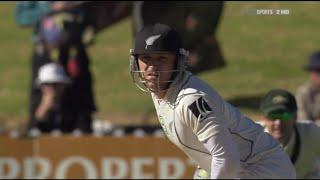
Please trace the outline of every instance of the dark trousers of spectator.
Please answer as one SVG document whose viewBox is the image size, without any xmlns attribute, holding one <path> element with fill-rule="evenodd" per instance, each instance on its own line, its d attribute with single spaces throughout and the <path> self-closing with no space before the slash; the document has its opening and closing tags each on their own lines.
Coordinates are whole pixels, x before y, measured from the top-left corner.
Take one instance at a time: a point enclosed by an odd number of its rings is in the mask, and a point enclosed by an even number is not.
<svg viewBox="0 0 320 180">
<path fill-rule="evenodd" d="M 31 61 L 31 82 L 29 104 L 29 121 L 28 130 L 35 127 L 44 132 L 49 132 L 55 128 L 67 133 L 72 131 L 78 129 L 85 133 L 89 133 L 92 132 L 92 113 L 96 111 L 96 109 L 92 87 L 92 78 L 89 69 L 89 58 L 85 48 L 81 43 L 76 46 L 77 52 L 77 60 L 80 71 L 79 76 L 72 78 L 72 84 L 65 89 L 65 97 L 63 101 L 61 114 L 57 115 L 49 116 L 50 118 L 45 122 L 38 122 L 35 117 L 35 112 L 41 100 L 41 92 L 39 88 L 35 83 L 39 68 L 45 64 L 52 61 L 48 51 L 45 50 L 39 51 L 41 44 L 36 44 L 33 53 Z M 59 56 L 58 60 L 65 68 L 66 72 L 68 72 L 69 48 L 67 47 L 62 47 L 59 50 Z"/>
</svg>

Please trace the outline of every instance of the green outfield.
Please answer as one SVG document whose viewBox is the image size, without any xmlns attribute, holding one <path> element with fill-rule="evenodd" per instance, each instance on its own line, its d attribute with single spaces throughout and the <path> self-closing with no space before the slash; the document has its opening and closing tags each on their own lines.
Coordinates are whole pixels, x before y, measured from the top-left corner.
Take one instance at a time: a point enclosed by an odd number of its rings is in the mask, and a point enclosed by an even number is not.
<svg viewBox="0 0 320 180">
<path fill-rule="evenodd" d="M 308 55 L 318 49 L 319 42 L 318 33 L 320 26 L 320 17 L 318 13 L 320 9 L 320 3 L 315 2 L 227 2 L 216 35 L 228 64 L 226 68 L 216 71 L 201 73 L 200 78 L 206 81 L 211 85 L 226 99 L 238 107 L 249 116 L 257 118 L 257 105 L 262 94 L 272 88 L 285 88 L 293 92 L 308 77 L 301 67 L 306 63 Z M 138 90 L 132 82 L 129 72 L 129 50 L 132 44 L 131 19 L 126 19 L 98 35 L 95 45 L 88 49 L 92 60 L 91 67 L 94 78 L 94 85 L 95 97 L 99 111 L 95 114 L 96 118 L 109 120 L 118 124 L 137 124 L 145 122 L 155 123 L 154 110 L 150 96 Z M 1 54 L 0 67 L 0 125 L 12 128 L 27 121 L 28 113 L 28 103 L 30 72 L 31 40 L 32 29 L 18 27 L 14 21 L 14 2 L 0 2 L 0 50 Z M 256 9 L 289 9 L 290 15 L 255 15 Z"/>
</svg>

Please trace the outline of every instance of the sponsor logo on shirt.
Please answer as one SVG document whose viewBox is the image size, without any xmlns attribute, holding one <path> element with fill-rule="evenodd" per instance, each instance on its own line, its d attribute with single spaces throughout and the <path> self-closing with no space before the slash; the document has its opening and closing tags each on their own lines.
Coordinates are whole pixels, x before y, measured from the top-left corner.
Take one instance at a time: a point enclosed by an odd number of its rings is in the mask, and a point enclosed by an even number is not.
<svg viewBox="0 0 320 180">
<path fill-rule="evenodd" d="M 212 110 L 210 106 L 208 104 L 204 99 L 205 98 L 201 97 L 195 101 L 190 105 L 188 107 L 197 118 L 204 119 L 209 114 L 213 111 Z"/>
</svg>

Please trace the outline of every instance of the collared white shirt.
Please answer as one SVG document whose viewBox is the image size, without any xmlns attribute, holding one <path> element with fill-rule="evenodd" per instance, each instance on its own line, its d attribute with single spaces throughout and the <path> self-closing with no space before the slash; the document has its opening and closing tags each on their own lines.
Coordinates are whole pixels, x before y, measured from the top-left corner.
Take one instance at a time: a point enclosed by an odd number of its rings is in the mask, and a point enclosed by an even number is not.
<svg viewBox="0 0 320 180">
<path fill-rule="evenodd" d="M 269 154 L 278 149 L 280 145 L 267 133 L 265 133 L 263 127 L 241 114 L 238 110 L 222 99 L 216 91 L 198 78 L 187 71 L 182 78 L 176 80 L 167 92 L 165 97 L 161 100 L 157 99 L 155 95 L 151 93 L 160 123 L 165 133 L 169 139 L 183 151 L 202 168 L 211 173 L 211 163 L 212 157 L 209 151 L 204 147 L 203 142 L 207 140 L 211 137 L 219 133 L 222 129 L 227 128 L 231 135 L 233 143 L 235 143 L 240 155 L 241 165 L 247 166 L 259 161 L 262 156 Z M 220 141 L 224 141 L 223 137 Z"/>
</svg>

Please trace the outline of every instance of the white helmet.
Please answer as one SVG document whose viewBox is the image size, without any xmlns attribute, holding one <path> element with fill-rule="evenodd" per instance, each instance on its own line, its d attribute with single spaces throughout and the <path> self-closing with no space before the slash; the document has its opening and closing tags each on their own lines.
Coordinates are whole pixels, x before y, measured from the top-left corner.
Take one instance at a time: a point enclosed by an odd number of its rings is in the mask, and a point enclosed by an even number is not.
<svg viewBox="0 0 320 180">
<path fill-rule="evenodd" d="M 70 78 L 67 76 L 62 66 L 59 64 L 52 62 L 54 63 L 49 63 L 42 66 L 40 68 L 38 73 L 37 84 L 40 85 L 44 83 L 62 83 L 67 84 L 71 82 Z"/>
</svg>

